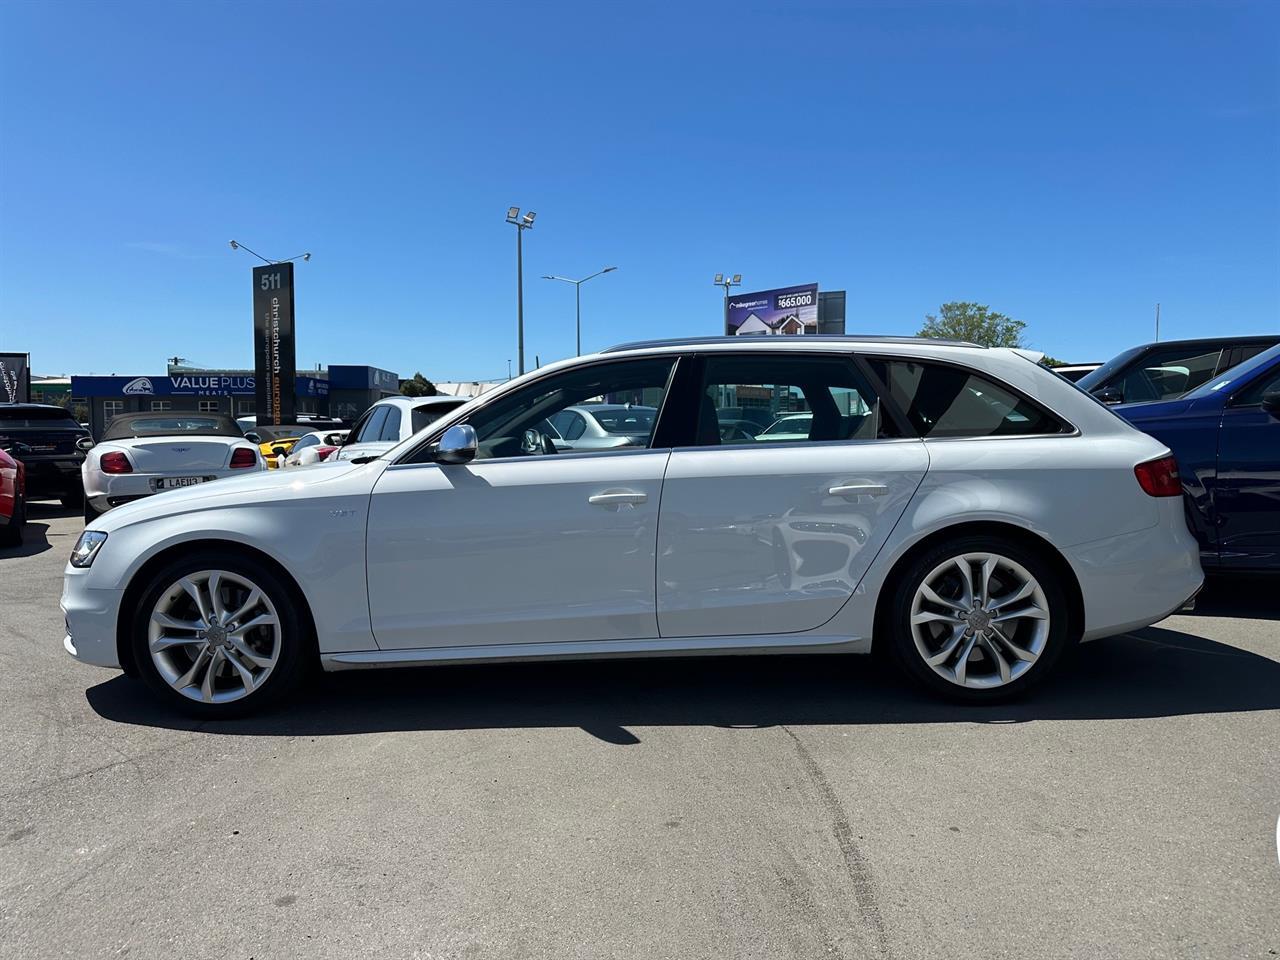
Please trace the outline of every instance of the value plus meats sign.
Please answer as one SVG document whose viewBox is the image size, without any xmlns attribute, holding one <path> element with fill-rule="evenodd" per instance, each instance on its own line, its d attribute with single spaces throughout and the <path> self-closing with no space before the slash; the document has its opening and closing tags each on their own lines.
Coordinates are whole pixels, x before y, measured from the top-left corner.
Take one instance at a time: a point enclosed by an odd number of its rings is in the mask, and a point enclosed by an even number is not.
<svg viewBox="0 0 1280 960">
<path fill-rule="evenodd" d="M 295 368 L 294 297 L 293 265 L 289 262 L 255 267 L 253 271 L 254 347 L 256 384 L 255 401 L 258 425 L 293 423 L 295 419 Z"/>
</svg>

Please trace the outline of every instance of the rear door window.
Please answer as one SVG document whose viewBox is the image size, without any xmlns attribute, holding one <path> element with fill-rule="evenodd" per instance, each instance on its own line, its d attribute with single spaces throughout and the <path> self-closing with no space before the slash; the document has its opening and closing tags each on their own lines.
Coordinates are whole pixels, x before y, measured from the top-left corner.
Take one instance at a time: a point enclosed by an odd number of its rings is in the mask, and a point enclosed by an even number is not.
<svg viewBox="0 0 1280 960">
<path fill-rule="evenodd" d="M 383 441 L 399 442 L 400 437 L 400 429 L 402 414 L 400 408 L 393 406 L 388 406 L 385 420 L 378 437 Z"/>
<path fill-rule="evenodd" d="M 994 381 L 962 367 L 905 360 L 868 358 L 872 368 L 888 388 L 892 398 L 906 414 L 910 423 L 922 437 L 936 438 L 1041 435 L 1066 432 L 1068 428 L 1052 414 Z"/>
<path fill-rule="evenodd" d="M 376 407 L 366 420 L 360 426 L 352 443 L 361 443 L 375 441 L 380 438 L 381 431 L 386 419 L 388 407 Z"/>
<path fill-rule="evenodd" d="M 837 356 L 755 354 L 750 356 L 710 356 L 706 358 L 698 411 L 697 440 L 698 446 L 870 440 L 896 435 L 892 421 L 882 417 L 879 401 L 850 358 Z"/>
</svg>

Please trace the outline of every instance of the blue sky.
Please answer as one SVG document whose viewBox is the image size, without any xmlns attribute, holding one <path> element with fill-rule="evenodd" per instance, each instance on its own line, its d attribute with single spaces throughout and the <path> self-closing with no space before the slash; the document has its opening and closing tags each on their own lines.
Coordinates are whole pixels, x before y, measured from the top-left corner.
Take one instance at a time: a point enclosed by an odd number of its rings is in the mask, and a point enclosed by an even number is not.
<svg viewBox="0 0 1280 960">
<path fill-rule="evenodd" d="M 1165 337 L 1271 331 L 1280 322 L 1280 3 L 734 3 L 730 4 L 32 3 L 0 3 L 0 347 L 31 351 L 37 373 L 154 373 L 175 353 L 207 366 L 251 365 L 250 258 L 227 247 L 233 237 L 274 258 L 313 251 L 297 272 L 298 364 L 362 362 L 437 379 L 500 377 L 515 354 L 515 237 L 503 214 L 513 204 L 539 213 L 525 246 L 527 352 L 548 361 L 573 353 L 573 288 L 538 278 L 620 267 L 583 287 L 584 349 L 639 337 L 717 333 L 722 319 L 716 271 L 742 272 L 745 290 L 809 282 L 847 291 L 850 332 L 912 333 L 943 300 L 974 299 L 1027 322 L 1030 342 L 1066 360 L 1098 360 L 1151 337 L 1154 304 L 1160 300 Z"/>
</svg>

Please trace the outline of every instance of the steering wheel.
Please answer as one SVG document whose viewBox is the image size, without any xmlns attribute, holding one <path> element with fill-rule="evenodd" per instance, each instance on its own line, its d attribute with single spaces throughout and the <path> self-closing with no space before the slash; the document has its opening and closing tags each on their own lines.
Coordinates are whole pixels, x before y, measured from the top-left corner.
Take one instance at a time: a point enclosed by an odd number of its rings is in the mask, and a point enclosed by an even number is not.
<svg viewBox="0 0 1280 960">
<path fill-rule="evenodd" d="M 526 455 L 538 456 L 543 455 L 553 455 L 558 452 L 549 436 L 535 429 L 526 429 L 523 434 L 521 444 L 521 452 Z"/>
</svg>

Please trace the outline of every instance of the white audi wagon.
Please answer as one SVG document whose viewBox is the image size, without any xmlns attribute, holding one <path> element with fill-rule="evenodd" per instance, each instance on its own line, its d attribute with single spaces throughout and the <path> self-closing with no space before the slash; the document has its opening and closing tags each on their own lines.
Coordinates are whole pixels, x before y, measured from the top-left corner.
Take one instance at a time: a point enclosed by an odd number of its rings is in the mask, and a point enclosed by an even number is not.
<svg viewBox="0 0 1280 960">
<path fill-rule="evenodd" d="M 1151 624 L 1181 607 L 1203 584 L 1196 545 L 1186 525 L 1177 468 L 1167 449 L 1061 378 L 1015 351 L 933 340 L 806 336 L 637 343 L 544 367 L 457 409 L 385 453 L 317 470 L 262 473 L 164 494 L 117 508 L 85 529 L 64 572 L 65 649 L 83 662 L 124 670 L 173 704 L 210 718 L 239 715 L 277 701 L 295 687 L 311 661 L 329 670 L 484 661 L 764 653 L 866 653 L 881 645 L 910 676 L 939 694 L 982 703 L 1022 693 L 1050 674 L 1068 646 Z M 648 433 L 621 447 L 581 450 L 558 449 L 547 427 L 562 410 L 592 404 L 644 409 Z M 721 413 L 766 425 L 795 414 L 796 435 L 780 440 L 720 430 Z"/>
</svg>

